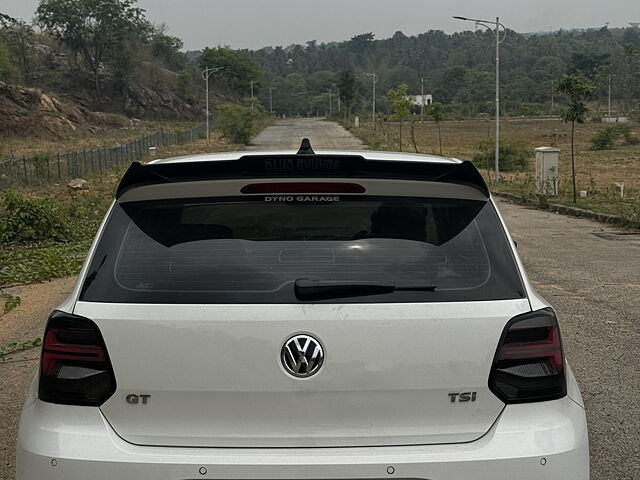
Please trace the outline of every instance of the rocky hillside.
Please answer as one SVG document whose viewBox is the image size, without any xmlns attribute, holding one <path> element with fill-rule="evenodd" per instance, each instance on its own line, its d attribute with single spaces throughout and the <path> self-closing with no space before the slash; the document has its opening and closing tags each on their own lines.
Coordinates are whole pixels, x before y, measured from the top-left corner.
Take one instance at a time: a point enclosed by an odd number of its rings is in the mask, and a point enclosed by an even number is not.
<svg viewBox="0 0 640 480">
<path fill-rule="evenodd" d="M 78 103 L 68 100 L 64 100 L 45 93 L 41 89 L 21 87 L 0 82 L 0 129 L 0 135 L 11 135 L 41 137 L 63 137 L 78 130 L 89 130 L 108 127 L 125 127 L 131 125 L 131 120 L 122 115 L 93 112 Z"/>
<path fill-rule="evenodd" d="M 195 121 L 204 118 L 204 90 L 197 68 L 189 64 L 181 52 L 182 42 L 177 38 L 166 35 L 164 26 L 155 26 L 143 19 L 139 29 L 127 30 L 128 36 L 122 39 L 114 39 L 106 46 L 98 43 L 101 35 L 113 32 L 107 31 L 94 32 L 90 29 L 112 21 L 112 17 L 88 20 L 82 38 L 69 38 L 70 33 L 62 34 L 60 29 L 67 24 L 62 14 L 62 25 L 38 28 L 34 24 L 0 14 L 0 135 L 16 135 L 57 137 L 76 130 L 125 125 L 132 120 L 181 120 Z M 95 65 L 91 59 L 104 48 L 110 49 Z M 127 12 L 120 12 L 122 23 L 134 22 Z M 57 8 L 55 2 L 48 2 L 48 8 Z M 115 6 L 127 7 L 127 2 L 121 2 Z M 103 15 L 98 8 L 92 15 Z"/>
<path fill-rule="evenodd" d="M 195 94 L 186 96 L 178 94 L 176 84 L 177 74 L 170 70 L 158 67 L 149 62 L 145 61 L 136 65 L 134 77 L 124 94 L 116 93 L 112 95 L 112 106 L 116 108 L 115 113 L 123 113 L 131 117 L 152 120 L 158 119 L 173 120 L 197 120 L 205 118 L 204 101 L 200 102 Z M 115 111 L 106 106 L 107 111 Z"/>
<path fill-rule="evenodd" d="M 131 120 L 122 115 L 107 113 L 94 112 L 75 102 L 59 98 L 53 95 L 45 93 L 40 89 L 9 85 L 0 81 L 0 135 L 9 135 L 43 137 L 62 137 L 79 129 L 90 129 L 109 127 L 125 127 L 131 125 Z"/>
</svg>

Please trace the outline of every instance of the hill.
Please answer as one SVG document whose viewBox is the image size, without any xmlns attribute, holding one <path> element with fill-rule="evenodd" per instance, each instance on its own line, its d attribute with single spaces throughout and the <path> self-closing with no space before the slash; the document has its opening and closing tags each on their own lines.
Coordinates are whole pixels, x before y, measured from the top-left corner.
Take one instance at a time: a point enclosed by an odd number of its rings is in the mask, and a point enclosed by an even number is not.
<svg viewBox="0 0 640 480">
<path fill-rule="evenodd" d="M 8 85 L 0 81 L 0 115 L 3 119 L 0 123 L 0 135 L 15 135 L 37 137 L 61 137 L 71 131 L 75 131 L 79 129 L 89 129 L 111 127 L 125 127 L 131 124 L 130 120 L 120 115 L 93 112 L 76 103 L 47 94 L 39 89 Z"/>
</svg>

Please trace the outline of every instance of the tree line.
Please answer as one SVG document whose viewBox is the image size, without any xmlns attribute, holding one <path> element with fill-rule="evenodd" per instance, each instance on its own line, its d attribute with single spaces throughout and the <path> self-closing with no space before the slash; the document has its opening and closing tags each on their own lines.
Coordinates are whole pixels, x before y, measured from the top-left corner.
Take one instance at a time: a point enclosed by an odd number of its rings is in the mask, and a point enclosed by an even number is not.
<svg viewBox="0 0 640 480">
<path fill-rule="evenodd" d="M 420 94 L 423 83 L 425 91 L 458 115 L 490 114 L 493 110 L 495 82 L 495 40 L 492 33 L 480 30 L 450 34 L 434 30 L 415 36 L 406 36 L 400 31 L 389 39 L 377 40 L 371 32 L 355 36 L 346 42 L 323 44 L 311 41 L 304 45 L 292 45 L 288 47 L 267 47 L 250 53 L 264 71 L 263 89 L 272 88 L 278 111 L 303 114 L 326 111 L 329 107 L 329 91 L 337 94 L 340 71 L 354 71 L 356 81 L 353 108 L 365 111 L 371 107 L 372 83 L 363 73 L 376 73 L 378 78 L 376 102 L 381 112 L 390 112 L 391 106 L 386 93 L 403 83 L 407 84 L 409 94 Z M 610 29 L 601 29 L 534 34 L 522 34 L 509 30 L 506 41 L 501 47 L 501 85 L 503 105 L 507 114 L 519 115 L 552 113 L 552 104 L 562 100 L 558 88 L 560 79 L 566 74 L 578 74 L 594 85 L 594 110 L 601 113 L 606 106 L 610 78 L 614 110 L 621 113 L 638 112 L 640 100 L 640 30 L 636 28 Z"/>
</svg>

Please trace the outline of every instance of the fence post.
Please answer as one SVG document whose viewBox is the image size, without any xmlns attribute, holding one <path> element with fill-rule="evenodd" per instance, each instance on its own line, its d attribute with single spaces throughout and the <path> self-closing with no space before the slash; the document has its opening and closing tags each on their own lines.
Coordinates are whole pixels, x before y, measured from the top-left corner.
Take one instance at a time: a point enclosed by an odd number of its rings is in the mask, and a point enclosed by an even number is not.
<svg viewBox="0 0 640 480">
<path fill-rule="evenodd" d="M 27 157 L 23 156 L 23 165 L 25 181 L 25 185 L 28 186 L 28 178 L 27 171 L 26 158 Z"/>
</svg>

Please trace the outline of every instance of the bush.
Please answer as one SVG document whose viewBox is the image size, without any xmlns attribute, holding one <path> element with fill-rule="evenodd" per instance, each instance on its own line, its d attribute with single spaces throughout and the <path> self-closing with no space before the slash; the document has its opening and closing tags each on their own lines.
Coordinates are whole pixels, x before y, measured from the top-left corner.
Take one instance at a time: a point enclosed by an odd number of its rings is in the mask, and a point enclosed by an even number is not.
<svg viewBox="0 0 640 480">
<path fill-rule="evenodd" d="M 591 150 L 609 150 L 614 148 L 615 144 L 616 135 L 613 127 L 609 126 L 604 129 L 598 132 L 592 137 L 591 142 Z"/>
<path fill-rule="evenodd" d="M 5 190 L 0 198 L 0 244 L 17 243 L 32 243 L 49 240 L 64 241 L 68 240 L 70 229 L 67 215 L 53 199 L 32 198 L 11 190 Z"/>
<path fill-rule="evenodd" d="M 49 176 L 49 166 L 50 158 L 49 154 L 43 153 L 38 153 L 31 158 L 32 163 L 35 177 L 39 179 L 47 179 Z"/>
<path fill-rule="evenodd" d="M 617 124 L 608 126 L 593 136 L 591 142 L 591 150 L 609 150 L 615 148 L 617 142 L 621 142 L 625 145 L 636 145 L 640 143 L 640 139 L 633 136 L 629 125 L 625 124 Z"/>
<path fill-rule="evenodd" d="M 522 171 L 527 169 L 529 165 L 529 159 L 532 155 L 532 151 L 528 145 L 524 142 L 519 140 L 505 139 L 500 142 L 500 170 L 509 172 L 514 171 Z M 477 153 L 473 157 L 473 161 L 478 168 L 487 168 L 487 166 L 493 167 L 495 156 L 495 141 L 484 141 L 479 144 Z"/>
<path fill-rule="evenodd" d="M 235 104 L 224 104 L 219 106 L 217 125 L 223 136 L 228 140 L 234 143 L 241 144 L 249 144 L 253 131 L 253 117 L 250 108 Z"/>
<path fill-rule="evenodd" d="M 623 143 L 626 145 L 636 145 L 640 144 L 640 139 L 637 137 L 633 137 L 630 126 L 626 124 L 622 124 L 616 126 L 619 132 L 623 139 Z"/>
</svg>

